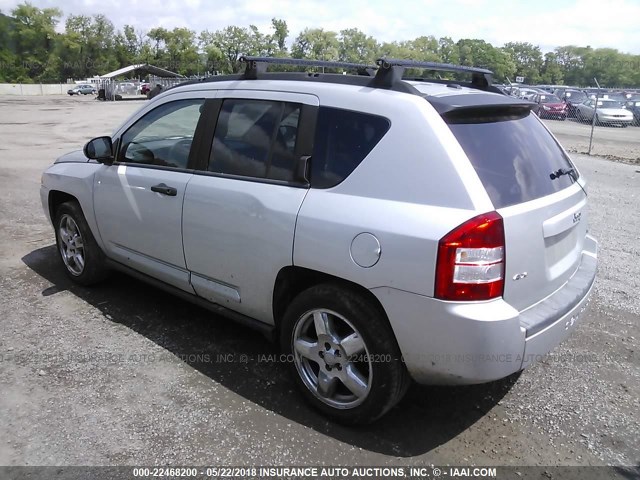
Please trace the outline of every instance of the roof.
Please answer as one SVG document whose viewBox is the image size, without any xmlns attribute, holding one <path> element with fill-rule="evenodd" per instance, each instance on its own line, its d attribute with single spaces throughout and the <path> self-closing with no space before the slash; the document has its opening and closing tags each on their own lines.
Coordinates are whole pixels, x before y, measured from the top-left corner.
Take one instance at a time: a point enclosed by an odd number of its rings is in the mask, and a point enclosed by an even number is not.
<svg viewBox="0 0 640 480">
<path fill-rule="evenodd" d="M 128 73 L 135 72 L 147 74 L 152 74 L 161 77 L 183 77 L 183 75 L 152 65 L 148 64 L 135 64 L 114 71 L 100 76 L 103 78 L 114 78 Z"/>
<path fill-rule="evenodd" d="M 277 83 L 302 82 L 319 86 L 331 84 L 342 87 L 363 87 L 380 91 L 389 90 L 423 97 L 442 115 L 457 115 L 472 110 L 478 113 L 497 110 L 519 114 L 529 111 L 534 104 L 507 96 L 501 91 L 491 85 L 491 71 L 481 68 L 398 59 L 377 59 L 377 70 L 371 65 L 340 62 L 268 57 L 242 57 L 241 61 L 246 62 L 246 69 L 244 74 L 214 76 L 185 82 L 171 88 L 183 90 L 195 90 L 229 81 L 233 88 L 239 88 L 240 81 L 248 87 L 264 87 L 269 84 L 273 87 Z M 417 68 L 430 70 L 472 74 L 471 82 L 452 80 L 403 78 L 404 68 Z M 303 66 L 320 66 L 333 68 L 356 69 L 359 75 L 312 72 L 267 72 L 267 64 L 279 64 Z"/>
</svg>

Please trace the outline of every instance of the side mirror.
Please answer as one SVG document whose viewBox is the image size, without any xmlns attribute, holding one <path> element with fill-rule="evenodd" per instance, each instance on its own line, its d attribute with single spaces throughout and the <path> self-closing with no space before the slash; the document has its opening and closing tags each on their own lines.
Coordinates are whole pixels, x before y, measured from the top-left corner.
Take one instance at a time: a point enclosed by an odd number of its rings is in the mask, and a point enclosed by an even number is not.
<svg viewBox="0 0 640 480">
<path fill-rule="evenodd" d="M 103 137 L 98 137 L 91 140 L 85 145 L 83 151 L 86 157 L 108 165 L 112 164 L 114 159 L 112 139 L 108 136 L 101 136 Z"/>
</svg>

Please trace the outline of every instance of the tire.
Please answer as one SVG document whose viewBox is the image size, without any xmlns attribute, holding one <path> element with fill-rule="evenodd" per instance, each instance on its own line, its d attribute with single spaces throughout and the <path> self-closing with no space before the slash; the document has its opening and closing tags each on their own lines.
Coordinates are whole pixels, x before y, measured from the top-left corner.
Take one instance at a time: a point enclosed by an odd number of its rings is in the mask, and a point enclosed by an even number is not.
<svg viewBox="0 0 640 480">
<path fill-rule="evenodd" d="M 309 288 L 298 295 L 289 306 L 284 316 L 280 333 L 281 349 L 292 361 L 288 362 L 288 367 L 308 402 L 327 416 L 340 423 L 353 425 L 370 423 L 383 415 L 402 398 L 408 387 L 410 381 L 392 330 L 384 314 L 378 307 L 358 293 L 335 284 L 323 284 Z"/>
<path fill-rule="evenodd" d="M 61 204 L 56 211 L 54 222 L 57 249 L 61 261 L 69 278 L 76 283 L 86 286 L 96 284 L 105 278 L 108 272 L 104 254 L 96 242 L 78 203 L 73 201 Z"/>
</svg>

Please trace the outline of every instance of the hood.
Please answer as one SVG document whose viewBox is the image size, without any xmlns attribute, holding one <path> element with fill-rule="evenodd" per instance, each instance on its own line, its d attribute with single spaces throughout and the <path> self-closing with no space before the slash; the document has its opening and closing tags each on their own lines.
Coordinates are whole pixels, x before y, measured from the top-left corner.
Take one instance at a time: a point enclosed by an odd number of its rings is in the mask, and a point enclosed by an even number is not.
<svg viewBox="0 0 640 480">
<path fill-rule="evenodd" d="M 542 106 L 540 107 L 548 106 L 546 107 L 557 108 L 562 108 L 566 105 L 563 103 L 559 103 L 556 102 L 552 103 L 545 103 L 539 104 Z"/>
<path fill-rule="evenodd" d="M 77 150 L 68 153 L 58 158 L 54 163 L 85 163 L 89 161 L 84 154 L 82 150 Z"/>
<path fill-rule="evenodd" d="M 632 114 L 629 110 L 625 109 L 617 108 L 598 108 L 598 112 L 602 113 L 604 115 L 618 115 L 631 116 Z"/>
</svg>

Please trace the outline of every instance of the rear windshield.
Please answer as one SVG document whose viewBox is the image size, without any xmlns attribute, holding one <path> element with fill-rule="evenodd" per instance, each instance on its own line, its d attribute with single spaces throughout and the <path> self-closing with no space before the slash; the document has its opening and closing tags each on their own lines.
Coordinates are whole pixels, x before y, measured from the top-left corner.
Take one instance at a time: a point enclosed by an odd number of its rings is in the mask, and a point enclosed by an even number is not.
<svg viewBox="0 0 640 480">
<path fill-rule="evenodd" d="M 579 102 L 584 101 L 587 97 L 587 96 L 584 92 L 574 91 L 566 91 L 564 95 L 569 99 L 575 103 L 575 102 Z"/>
<path fill-rule="evenodd" d="M 496 209 L 533 200 L 559 191 L 571 185 L 574 181 L 571 175 L 563 175 L 552 180 L 550 174 L 560 169 L 567 170 L 574 167 L 554 139 L 535 116 L 528 113 L 524 116 L 491 117 L 483 118 L 474 117 L 470 122 L 463 118 L 448 122 L 451 130 L 468 156 Z"/>
</svg>

